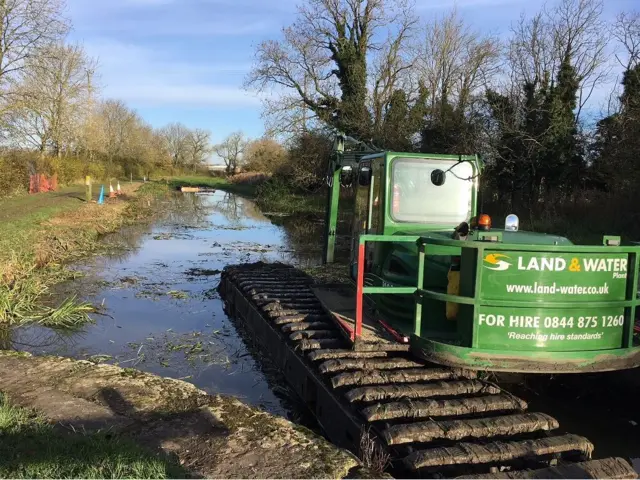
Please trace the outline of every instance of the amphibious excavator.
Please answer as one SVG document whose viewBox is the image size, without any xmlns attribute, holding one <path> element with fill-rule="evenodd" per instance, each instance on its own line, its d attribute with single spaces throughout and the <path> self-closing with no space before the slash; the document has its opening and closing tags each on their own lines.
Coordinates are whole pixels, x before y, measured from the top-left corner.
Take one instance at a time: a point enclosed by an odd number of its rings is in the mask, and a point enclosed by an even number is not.
<svg viewBox="0 0 640 480">
<path fill-rule="evenodd" d="M 377 151 L 354 138 L 338 135 L 330 163 L 325 254 L 325 263 L 333 262 L 341 186 L 353 189 L 350 272 L 356 291 L 355 303 L 348 312 L 344 297 L 338 307 L 335 293 L 317 292 L 356 345 L 367 341 L 367 332 L 385 331 L 383 336 L 409 345 L 413 354 L 439 364 L 467 369 L 521 372 L 562 372 L 603 371 L 630 368 L 640 365 L 640 342 L 635 327 L 640 246 L 622 244 L 619 236 L 604 235 L 601 245 L 576 245 L 563 236 L 522 231 L 516 214 L 508 215 L 498 229 L 489 214 L 478 211 L 479 182 L 482 166 L 477 156 L 441 155 Z"/>
<path fill-rule="evenodd" d="M 634 332 L 640 247 L 622 245 L 619 236 L 603 236 L 602 245 L 576 246 L 565 237 L 521 231 L 517 215 L 509 215 L 499 229 L 477 205 L 481 164 L 477 157 L 381 152 L 340 134 L 330 162 L 325 255 L 327 265 L 334 260 L 341 188 L 353 189 L 347 217 L 352 220 L 349 275 L 331 275 L 348 267 L 326 265 L 322 275 L 311 275 L 290 265 L 262 262 L 225 266 L 219 287 L 229 317 L 242 324 L 252 343 L 260 346 L 284 374 L 289 386 L 316 417 L 324 433 L 336 444 L 356 452 L 368 464 L 382 470 L 389 462 L 398 477 L 465 478 L 637 478 L 637 474 L 623 457 L 591 459 L 594 446 L 586 437 L 566 432 L 552 415 L 528 410 L 528 403 L 485 379 L 481 370 L 525 372 L 573 372 L 614 370 L 638 365 L 640 346 Z"/>
</svg>

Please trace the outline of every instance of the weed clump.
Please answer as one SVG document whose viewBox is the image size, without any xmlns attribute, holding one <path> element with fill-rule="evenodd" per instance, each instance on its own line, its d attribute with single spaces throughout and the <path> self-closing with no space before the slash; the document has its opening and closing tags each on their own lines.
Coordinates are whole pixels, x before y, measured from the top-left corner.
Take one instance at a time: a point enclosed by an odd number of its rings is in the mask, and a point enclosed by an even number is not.
<svg viewBox="0 0 640 480">
<path fill-rule="evenodd" d="M 143 185 L 134 193 L 132 187 L 127 186 L 124 196 L 103 205 L 92 203 L 79 203 L 77 208 L 61 212 L 44 208 L 5 223 L 7 234 L 0 238 L 0 325 L 17 326 L 33 323 L 53 328 L 72 329 L 92 321 L 89 314 L 94 310 L 92 306 L 73 297 L 53 305 L 48 287 L 76 275 L 62 265 L 105 248 L 99 241 L 101 235 L 115 231 L 125 224 L 152 217 L 152 199 L 169 190 L 167 186 L 148 183 Z M 55 197 L 51 197 L 50 202 L 55 202 Z"/>
</svg>

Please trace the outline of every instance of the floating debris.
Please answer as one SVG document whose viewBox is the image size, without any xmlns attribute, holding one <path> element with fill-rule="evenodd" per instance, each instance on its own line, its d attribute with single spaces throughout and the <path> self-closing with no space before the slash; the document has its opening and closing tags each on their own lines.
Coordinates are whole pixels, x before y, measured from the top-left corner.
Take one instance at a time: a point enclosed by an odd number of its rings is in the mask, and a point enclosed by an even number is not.
<svg viewBox="0 0 640 480">
<path fill-rule="evenodd" d="M 188 276 L 213 276 L 221 274 L 221 270 L 217 269 L 195 268 L 191 268 L 185 272 Z"/>
<path fill-rule="evenodd" d="M 189 240 L 194 238 L 194 236 L 190 234 L 180 233 L 171 233 L 165 232 L 167 233 L 163 233 L 156 235 L 154 235 L 153 238 L 155 240 L 167 240 L 178 239 Z"/>
<path fill-rule="evenodd" d="M 166 293 L 168 295 L 175 299 L 187 299 L 189 295 L 188 294 L 187 292 L 176 290 L 172 290 Z"/>
<path fill-rule="evenodd" d="M 86 358 L 86 360 L 93 363 L 98 364 L 104 363 L 110 360 L 113 360 L 113 356 L 104 354 L 98 354 L 96 355 L 92 355 Z"/>
</svg>

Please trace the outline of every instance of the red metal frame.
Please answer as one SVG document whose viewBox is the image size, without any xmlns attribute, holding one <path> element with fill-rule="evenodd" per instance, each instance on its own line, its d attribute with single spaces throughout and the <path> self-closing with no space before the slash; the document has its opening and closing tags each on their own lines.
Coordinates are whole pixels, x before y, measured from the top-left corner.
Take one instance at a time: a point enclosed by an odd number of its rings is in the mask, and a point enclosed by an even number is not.
<svg viewBox="0 0 640 480">
<path fill-rule="evenodd" d="M 334 312 L 333 317 L 337 322 L 338 326 L 347 334 L 351 342 L 355 342 L 355 333 L 354 329 L 350 326 L 349 322 L 345 321 L 340 315 Z"/>
<path fill-rule="evenodd" d="M 356 315 L 355 336 L 353 337 L 353 341 L 362 335 L 363 311 L 363 299 L 364 277 L 365 247 L 364 241 L 359 244 L 358 254 L 357 277 L 356 308 Z"/>
<path fill-rule="evenodd" d="M 365 243 L 361 242 L 359 245 L 358 254 L 356 294 L 356 318 L 355 331 L 353 331 L 348 327 L 347 327 L 351 334 L 351 338 L 352 342 L 362 335 L 363 314 L 364 302 L 364 274 L 365 252 Z M 380 319 L 376 319 L 379 324 L 388 332 L 392 335 L 397 342 L 402 343 L 408 343 L 408 338 L 398 332 L 388 324 Z"/>
<path fill-rule="evenodd" d="M 381 319 L 377 319 L 377 321 L 388 333 L 392 335 L 397 342 L 400 343 L 404 344 L 409 343 L 409 337 L 406 336 L 401 334 L 388 324 L 382 320 Z"/>
</svg>

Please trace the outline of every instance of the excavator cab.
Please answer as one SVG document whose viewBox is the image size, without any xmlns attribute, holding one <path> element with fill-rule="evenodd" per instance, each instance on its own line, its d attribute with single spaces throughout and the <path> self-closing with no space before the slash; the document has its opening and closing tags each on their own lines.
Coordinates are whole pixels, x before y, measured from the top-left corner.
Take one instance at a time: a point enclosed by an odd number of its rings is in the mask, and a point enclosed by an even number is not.
<svg viewBox="0 0 640 480">
<path fill-rule="evenodd" d="M 353 184 L 355 200 L 351 240 L 350 272 L 354 280 L 357 269 L 357 246 L 359 236 L 364 234 L 377 235 L 413 235 L 436 231 L 448 231 L 474 215 L 477 195 L 475 179 L 479 170 L 476 157 L 443 156 L 420 156 L 413 154 L 396 154 L 387 152 L 363 157 L 357 167 L 358 181 Z M 366 245 L 366 272 L 379 275 L 383 262 L 381 256 L 388 252 L 379 245 Z"/>
<path fill-rule="evenodd" d="M 363 297 L 383 324 L 387 326 L 420 357 L 444 365 L 474 369 L 520 372 L 556 373 L 615 370 L 640 365 L 640 340 L 634 326 L 636 314 L 640 247 L 622 245 L 619 237 L 604 235 L 602 245 L 578 246 L 562 236 L 520 230 L 516 216 L 508 216 L 503 223 L 478 210 L 477 195 L 481 166 L 476 156 L 437 155 L 394 152 L 359 152 L 348 166 L 355 172 L 351 246 L 350 272 L 358 293 L 357 298 Z M 328 238 L 335 232 L 338 198 L 336 190 L 344 163 L 333 163 L 335 178 L 329 203 Z M 363 301 L 358 300 L 356 318 L 362 318 Z"/>
</svg>

